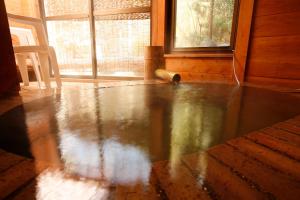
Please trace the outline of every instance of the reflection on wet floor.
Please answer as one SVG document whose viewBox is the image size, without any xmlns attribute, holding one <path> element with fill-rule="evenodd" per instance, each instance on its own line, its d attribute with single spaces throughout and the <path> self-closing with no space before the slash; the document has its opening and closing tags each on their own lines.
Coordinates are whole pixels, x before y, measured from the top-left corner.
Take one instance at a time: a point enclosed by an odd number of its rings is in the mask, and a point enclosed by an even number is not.
<svg viewBox="0 0 300 200">
<path fill-rule="evenodd" d="M 150 183 L 153 178 L 153 170 L 157 172 L 158 179 L 170 180 L 179 179 L 191 180 L 190 184 L 197 182 L 184 192 L 198 187 L 205 188 L 209 192 L 196 194 L 206 199 L 207 194 L 210 198 L 216 195 L 207 185 L 206 177 L 219 177 L 222 169 L 215 160 L 205 155 L 197 156 L 190 161 L 188 156 L 196 152 L 203 151 L 228 140 L 291 118 L 300 113 L 300 103 L 299 99 L 275 92 L 256 88 L 217 84 L 186 84 L 174 85 L 161 84 L 157 85 L 144 85 L 74 90 L 69 88 L 62 90 L 61 94 L 40 99 L 19 106 L 7 112 L 0 116 L 0 127 L 1 133 L 0 148 L 8 152 L 35 159 L 34 171 L 38 172 L 36 198 L 41 199 L 53 199 L 57 197 L 63 198 L 73 195 L 71 199 L 105 199 L 109 197 L 112 190 L 115 196 L 122 192 L 111 189 L 118 185 L 134 187 L 139 184 L 141 193 L 154 190 Z M 192 175 L 185 171 L 187 166 L 192 169 L 197 169 L 197 179 L 192 181 Z M 251 195 L 258 198 L 263 197 L 264 193 L 248 191 Z M 167 166 L 157 161 L 169 160 Z M 158 196 L 152 192 L 154 198 L 163 198 L 165 194 Z M 214 172 L 210 163 L 215 167 L 220 172 Z M 130 189 L 124 189 L 126 195 L 130 194 Z M 229 173 L 224 169 L 224 174 Z M 189 161 L 194 162 L 191 166 Z M 161 172 L 167 170 L 165 174 Z"/>
</svg>

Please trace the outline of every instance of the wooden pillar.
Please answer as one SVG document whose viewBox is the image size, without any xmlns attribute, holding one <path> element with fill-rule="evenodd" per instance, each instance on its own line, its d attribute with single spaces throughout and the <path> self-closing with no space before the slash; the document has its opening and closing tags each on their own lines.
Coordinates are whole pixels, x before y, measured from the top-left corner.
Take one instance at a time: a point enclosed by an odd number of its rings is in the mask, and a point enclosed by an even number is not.
<svg viewBox="0 0 300 200">
<path fill-rule="evenodd" d="M 15 60 L 12 44 L 8 21 L 5 6 L 4 1 L 0 1 L 0 39 L 1 37 L 0 44 L 0 96 L 11 93 L 14 93 L 20 90 L 19 84 L 16 65 Z"/>
<path fill-rule="evenodd" d="M 240 0 L 239 3 L 239 10 L 238 25 L 235 45 L 234 60 L 233 60 L 237 76 L 240 82 L 244 82 L 245 76 L 246 67 L 248 52 L 249 43 L 251 30 L 252 18 L 254 6 L 254 1 L 256 0 Z"/>
</svg>

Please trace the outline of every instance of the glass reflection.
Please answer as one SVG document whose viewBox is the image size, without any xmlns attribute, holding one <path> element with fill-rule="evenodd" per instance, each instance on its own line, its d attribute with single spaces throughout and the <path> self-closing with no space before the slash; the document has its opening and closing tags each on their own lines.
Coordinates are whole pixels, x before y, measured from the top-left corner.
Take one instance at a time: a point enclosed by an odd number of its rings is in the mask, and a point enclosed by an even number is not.
<svg viewBox="0 0 300 200">
<path fill-rule="evenodd" d="M 187 87 L 182 87 L 176 91 L 172 111 L 172 129 L 171 134 L 170 171 L 171 175 L 176 176 L 177 166 L 179 164 L 181 156 L 189 150 L 194 148 L 196 152 L 197 151 L 204 150 L 208 148 L 214 143 L 219 140 L 220 136 L 220 132 L 223 124 L 223 115 L 224 109 L 217 104 L 212 104 L 205 101 L 205 98 L 198 98 L 205 95 L 205 91 L 199 91 L 195 93 L 191 92 L 191 88 Z M 202 162 L 204 167 L 206 162 L 201 161 Z"/>
<path fill-rule="evenodd" d="M 66 171 L 71 174 L 75 174 L 86 178 L 99 179 L 105 180 L 112 184 L 134 184 L 139 182 L 144 184 L 148 184 L 151 167 L 150 161 L 145 153 L 136 147 L 129 145 L 124 145 L 120 143 L 115 139 L 110 139 L 102 141 L 101 144 L 94 140 L 90 140 L 80 137 L 80 135 L 66 131 L 61 135 L 60 142 L 60 148 L 62 153 L 62 157 Z"/>
<path fill-rule="evenodd" d="M 38 176 L 37 181 L 37 192 L 36 199 L 39 200 L 67 199 L 78 200 L 82 200 L 95 199 L 99 200 L 103 199 L 107 199 L 109 195 L 108 189 L 102 186 L 99 182 L 91 180 L 86 180 L 74 179 L 67 176 L 64 172 L 57 170 L 46 170 Z"/>
</svg>

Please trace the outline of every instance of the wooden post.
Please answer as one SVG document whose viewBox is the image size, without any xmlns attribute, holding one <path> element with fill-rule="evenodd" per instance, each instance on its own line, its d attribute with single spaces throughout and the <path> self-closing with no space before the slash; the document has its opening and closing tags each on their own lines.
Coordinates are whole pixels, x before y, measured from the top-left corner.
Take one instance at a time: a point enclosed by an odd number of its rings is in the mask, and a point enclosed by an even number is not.
<svg viewBox="0 0 300 200">
<path fill-rule="evenodd" d="M 254 0 L 240 0 L 239 10 L 241 11 L 239 13 L 238 24 L 236 39 L 236 42 L 234 56 L 234 60 L 233 60 L 236 73 L 238 79 L 240 83 L 244 82 L 245 77 L 246 65 L 247 61 L 248 51 L 250 36 L 251 31 L 252 17 L 254 6 Z"/>
<path fill-rule="evenodd" d="M 164 60 L 163 55 L 164 55 L 163 48 L 162 46 L 147 46 L 146 45 L 144 54 L 145 64 L 145 68 L 144 79 L 146 80 L 150 80 L 155 78 L 155 70 L 162 66 L 164 64 L 163 61 Z"/>
<path fill-rule="evenodd" d="M 17 70 L 14 53 L 12 45 L 11 35 L 10 34 L 8 21 L 5 6 L 4 1 L 0 1 L 0 39 L 1 37 L 0 44 L 1 48 L 0 49 L 0 96 L 4 95 L 8 93 L 14 93 L 19 91 L 20 89 L 17 72 Z"/>
</svg>

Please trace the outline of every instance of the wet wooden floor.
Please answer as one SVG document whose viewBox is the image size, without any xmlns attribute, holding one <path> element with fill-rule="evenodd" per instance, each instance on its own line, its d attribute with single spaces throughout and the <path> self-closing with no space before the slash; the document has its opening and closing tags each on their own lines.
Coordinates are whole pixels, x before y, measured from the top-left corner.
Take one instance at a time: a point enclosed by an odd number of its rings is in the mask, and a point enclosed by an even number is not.
<svg viewBox="0 0 300 200">
<path fill-rule="evenodd" d="M 175 164 L 168 161 L 161 161 L 153 163 L 151 173 L 150 184 L 146 186 L 138 185 L 130 186 L 102 186 L 109 191 L 106 197 L 109 199 L 252 199 L 300 199 L 300 116 L 299 116 L 263 129 L 250 133 L 242 137 L 230 140 L 225 143 L 213 147 L 204 152 L 200 152 L 186 155 L 181 157 Z M 36 186 L 36 178 L 39 174 L 35 171 L 34 161 L 23 157 L 6 152 L 0 150 L 0 199 L 35 199 L 38 188 Z M 64 177 L 67 179 L 72 179 L 72 177 Z"/>
</svg>

